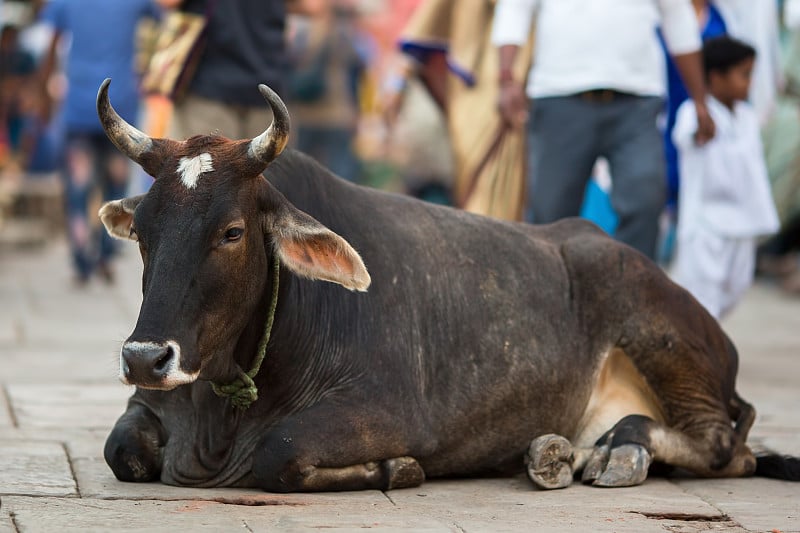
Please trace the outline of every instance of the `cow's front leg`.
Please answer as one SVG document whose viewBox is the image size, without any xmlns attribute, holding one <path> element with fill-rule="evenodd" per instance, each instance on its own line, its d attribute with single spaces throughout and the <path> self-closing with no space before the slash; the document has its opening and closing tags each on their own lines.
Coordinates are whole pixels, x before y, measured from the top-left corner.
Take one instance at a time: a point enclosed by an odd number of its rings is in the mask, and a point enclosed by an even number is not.
<svg viewBox="0 0 800 533">
<path fill-rule="evenodd" d="M 361 417 L 357 414 L 342 415 L 341 409 L 328 413 L 323 409 L 298 414 L 286 419 L 271 429 L 258 446 L 253 465 L 253 473 L 262 489 L 273 492 L 309 492 L 314 491 L 383 490 L 419 486 L 426 477 L 419 463 L 411 455 L 407 440 L 393 427 L 373 416 Z"/>
<path fill-rule="evenodd" d="M 594 448 L 588 448 L 574 447 L 570 441 L 564 437 L 556 434 L 545 434 L 534 439 L 531 443 L 525 457 L 525 463 L 528 476 L 535 485 L 543 489 L 556 489 L 568 487 L 572 483 L 575 472 L 581 471 L 593 452 Z"/>
<path fill-rule="evenodd" d="M 165 440 L 165 432 L 158 418 L 146 407 L 134 401 L 130 401 L 127 410 L 118 420 L 106 441 L 104 452 L 105 460 L 117 478 L 122 481 L 141 482 L 157 480 L 160 476 L 162 465 L 161 448 Z"/>
</svg>

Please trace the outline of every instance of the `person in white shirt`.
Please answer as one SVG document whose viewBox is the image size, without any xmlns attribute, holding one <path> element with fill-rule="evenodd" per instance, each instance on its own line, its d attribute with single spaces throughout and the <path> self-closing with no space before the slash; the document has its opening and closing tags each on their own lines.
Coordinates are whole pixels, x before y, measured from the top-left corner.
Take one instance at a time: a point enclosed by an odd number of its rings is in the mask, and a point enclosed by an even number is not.
<svg viewBox="0 0 800 533">
<path fill-rule="evenodd" d="M 543 224 L 579 214 L 584 192 L 596 159 L 602 155 L 608 160 L 612 178 L 611 203 L 619 219 L 615 237 L 655 259 L 659 217 L 665 202 L 665 167 L 662 142 L 656 120 L 662 110 L 665 91 L 664 60 L 656 32 L 659 25 L 696 107 L 700 141 L 713 138 L 714 126 L 706 108 L 698 25 L 690 0 L 498 0 L 492 30 L 492 43 L 500 48 L 499 109 L 508 127 L 520 127 L 529 121 L 529 221 Z M 512 66 L 519 47 L 526 42 L 533 15 L 535 19 L 535 55 L 526 88 L 513 75 Z"/>
<path fill-rule="evenodd" d="M 689 291 L 718 320 L 731 311 L 753 282 L 757 237 L 776 232 L 779 224 L 770 189 L 760 136 L 759 120 L 755 109 L 747 101 L 756 53 L 750 45 L 727 36 L 707 40 L 703 48 L 706 77 L 710 94 L 707 105 L 716 126 L 715 138 L 701 147 L 696 143 L 697 121 L 693 102 L 687 101 L 679 108 L 672 139 L 678 149 L 682 182 L 679 198 L 677 248 L 672 278 Z"/>
</svg>

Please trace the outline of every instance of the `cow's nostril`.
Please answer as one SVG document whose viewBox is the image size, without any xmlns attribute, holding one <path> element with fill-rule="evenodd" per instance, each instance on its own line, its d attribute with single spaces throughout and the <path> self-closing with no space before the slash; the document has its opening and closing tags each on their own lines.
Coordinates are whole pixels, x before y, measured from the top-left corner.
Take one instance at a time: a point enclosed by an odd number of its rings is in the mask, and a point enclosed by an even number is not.
<svg viewBox="0 0 800 533">
<path fill-rule="evenodd" d="M 162 356 L 156 361 L 154 365 L 154 369 L 159 372 L 163 371 L 167 366 L 170 362 L 174 354 L 173 350 L 171 346 L 167 346 L 166 350 Z"/>
</svg>

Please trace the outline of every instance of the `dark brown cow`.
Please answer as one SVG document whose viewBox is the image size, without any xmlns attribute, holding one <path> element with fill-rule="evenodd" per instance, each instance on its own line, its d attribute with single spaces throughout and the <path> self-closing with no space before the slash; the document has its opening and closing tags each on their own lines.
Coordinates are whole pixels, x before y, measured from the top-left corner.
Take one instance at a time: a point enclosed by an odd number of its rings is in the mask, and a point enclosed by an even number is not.
<svg viewBox="0 0 800 533">
<path fill-rule="evenodd" d="M 758 464 L 745 442 L 755 411 L 735 393 L 736 351 L 715 320 L 646 257 L 611 239 L 589 222 L 574 220 L 543 226 L 508 223 L 353 185 L 336 177 L 303 154 L 283 150 L 289 131 L 289 114 L 280 99 L 264 85 L 259 88 L 274 112 L 274 123 L 254 140 L 233 141 L 217 136 L 197 136 L 182 142 L 150 138 L 123 121 L 108 103 L 106 81 L 98 94 L 98 113 L 110 139 L 157 180 L 146 195 L 108 203 L 99 213 L 110 234 L 138 242 L 144 264 L 142 305 L 136 327 L 121 349 L 120 379 L 138 387 L 106 442 L 105 457 L 118 479 L 195 486 L 257 486 L 272 491 L 383 489 L 418 485 L 426 477 L 518 472 L 526 466 L 533 481 L 546 489 L 567 486 L 581 470 L 583 481 L 603 487 L 641 484 L 654 460 L 710 477 L 751 475 Z M 769 474 L 798 478 L 797 461 L 774 456 L 759 462 Z"/>
</svg>

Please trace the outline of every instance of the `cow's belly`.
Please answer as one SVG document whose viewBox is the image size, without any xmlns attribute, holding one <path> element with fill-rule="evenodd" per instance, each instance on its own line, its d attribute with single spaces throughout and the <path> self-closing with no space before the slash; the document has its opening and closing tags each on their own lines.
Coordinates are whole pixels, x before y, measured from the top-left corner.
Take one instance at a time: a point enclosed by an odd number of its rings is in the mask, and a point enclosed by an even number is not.
<svg viewBox="0 0 800 533">
<path fill-rule="evenodd" d="M 620 348 L 612 348 L 602 356 L 596 375 L 589 400 L 574 434 L 567 436 L 576 447 L 583 448 L 593 447 L 596 441 L 622 418 L 632 414 L 644 415 L 661 422 L 665 421 L 663 412 L 654 392 L 626 354 Z"/>
</svg>

